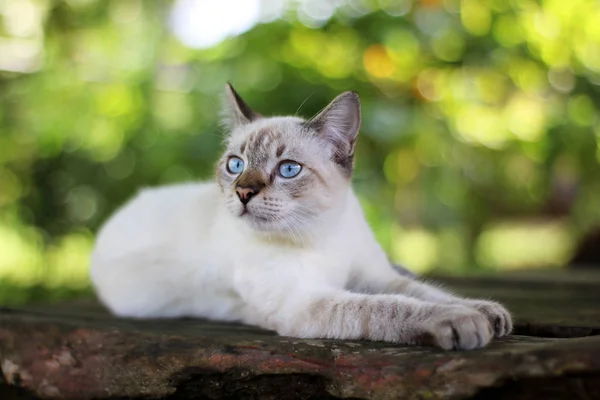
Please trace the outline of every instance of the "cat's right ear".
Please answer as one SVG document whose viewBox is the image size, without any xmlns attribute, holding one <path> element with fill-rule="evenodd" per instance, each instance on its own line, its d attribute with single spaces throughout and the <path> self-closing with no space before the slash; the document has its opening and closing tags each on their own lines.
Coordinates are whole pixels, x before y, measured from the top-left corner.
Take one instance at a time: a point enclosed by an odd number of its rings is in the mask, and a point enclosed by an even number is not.
<svg viewBox="0 0 600 400">
<path fill-rule="evenodd" d="M 224 125 L 231 130 L 243 125 L 247 124 L 257 119 L 261 118 L 260 114 L 254 112 L 234 89 L 230 83 L 227 83 L 225 89 L 225 94 L 222 108 L 223 122 Z"/>
</svg>

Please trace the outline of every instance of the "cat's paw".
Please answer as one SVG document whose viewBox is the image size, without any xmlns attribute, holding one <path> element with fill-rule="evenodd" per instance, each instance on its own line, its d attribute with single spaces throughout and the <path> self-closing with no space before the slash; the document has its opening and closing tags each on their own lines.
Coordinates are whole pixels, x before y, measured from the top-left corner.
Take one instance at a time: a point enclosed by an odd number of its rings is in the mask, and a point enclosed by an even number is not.
<svg viewBox="0 0 600 400">
<path fill-rule="evenodd" d="M 463 305 L 476 309 L 487 317 L 494 331 L 494 335 L 497 337 L 501 337 L 510 334 L 513 328 L 512 318 L 509 312 L 500 304 L 492 301 L 476 300 L 467 300 Z"/>
<path fill-rule="evenodd" d="M 475 309 L 458 305 L 436 305 L 433 313 L 423 324 L 424 331 L 423 336 L 417 341 L 422 344 L 432 345 L 447 350 L 467 350 L 485 346 L 489 343 L 493 336 L 493 332 L 487 317 Z"/>
</svg>

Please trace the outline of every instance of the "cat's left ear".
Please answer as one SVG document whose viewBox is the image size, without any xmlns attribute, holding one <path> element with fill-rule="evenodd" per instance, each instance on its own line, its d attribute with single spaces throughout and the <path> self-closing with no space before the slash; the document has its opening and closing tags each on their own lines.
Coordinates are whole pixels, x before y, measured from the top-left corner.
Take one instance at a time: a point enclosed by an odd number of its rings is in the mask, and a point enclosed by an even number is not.
<svg viewBox="0 0 600 400">
<path fill-rule="evenodd" d="M 317 116 L 306 122 L 307 126 L 317 131 L 321 137 L 327 141 L 334 147 L 335 153 L 335 161 L 343 165 L 352 162 L 355 145 L 361 122 L 361 114 L 359 97 L 357 93 L 348 91 L 343 93 L 338 96 L 322 111 Z"/>
<path fill-rule="evenodd" d="M 231 130 L 260 118 L 262 116 L 252 110 L 235 90 L 231 84 L 227 82 L 225 89 L 225 93 L 222 110 L 223 118 L 223 123 Z"/>
</svg>

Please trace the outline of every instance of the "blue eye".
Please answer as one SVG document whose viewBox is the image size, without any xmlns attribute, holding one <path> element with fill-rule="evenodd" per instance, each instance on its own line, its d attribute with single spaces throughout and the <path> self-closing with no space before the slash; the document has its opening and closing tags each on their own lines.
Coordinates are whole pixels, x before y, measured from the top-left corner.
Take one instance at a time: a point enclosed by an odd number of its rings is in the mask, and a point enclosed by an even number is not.
<svg viewBox="0 0 600 400">
<path fill-rule="evenodd" d="M 281 163 L 279 167 L 279 172 L 282 177 L 287 178 L 292 178 L 299 174 L 302 168 L 303 167 L 299 164 L 295 162 L 291 161 L 287 161 L 282 163 Z"/>
<path fill-rule="evenodd" d="M 237 157 L 230 157 L 227 163 L 227 171 L 233 174 L 240 174 L 244 169 L 244 161 L 241 159 Z"/>
</svg>

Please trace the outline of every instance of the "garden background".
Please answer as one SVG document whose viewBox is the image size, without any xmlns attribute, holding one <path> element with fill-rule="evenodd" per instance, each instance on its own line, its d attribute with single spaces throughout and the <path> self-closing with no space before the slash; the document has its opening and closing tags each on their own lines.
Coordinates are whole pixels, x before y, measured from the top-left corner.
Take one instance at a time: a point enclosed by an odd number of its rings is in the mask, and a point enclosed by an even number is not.
<svg viewBox="0 0 600 400">
<path fill-rule="evenodd" d="M 415 2 L 406 0 L 199 0 L 155 1 L 129 0 L 0 0 L 0 304 L 17 304 L 40 300 L 54 300 L 91 291 L 86 267 L 96 231 L 111 212 L 142 187 L 211 178 L 223 137 L 218 124 L 220 97 L 226 81 L 230 81 L 250 105 L 263 114 L 295 114 L 311 117 L 341 91 L 356 90 L 362 98 L 363 124 L 357 150 L 354 184 L 372 228 L 392 259 L 417 272 L 477 273 L 482 271 L 565 266 L 581 236 L 600 223 L 600 96 L 600 3 L 594 0 L 424 0 Z"/>
</svg>

